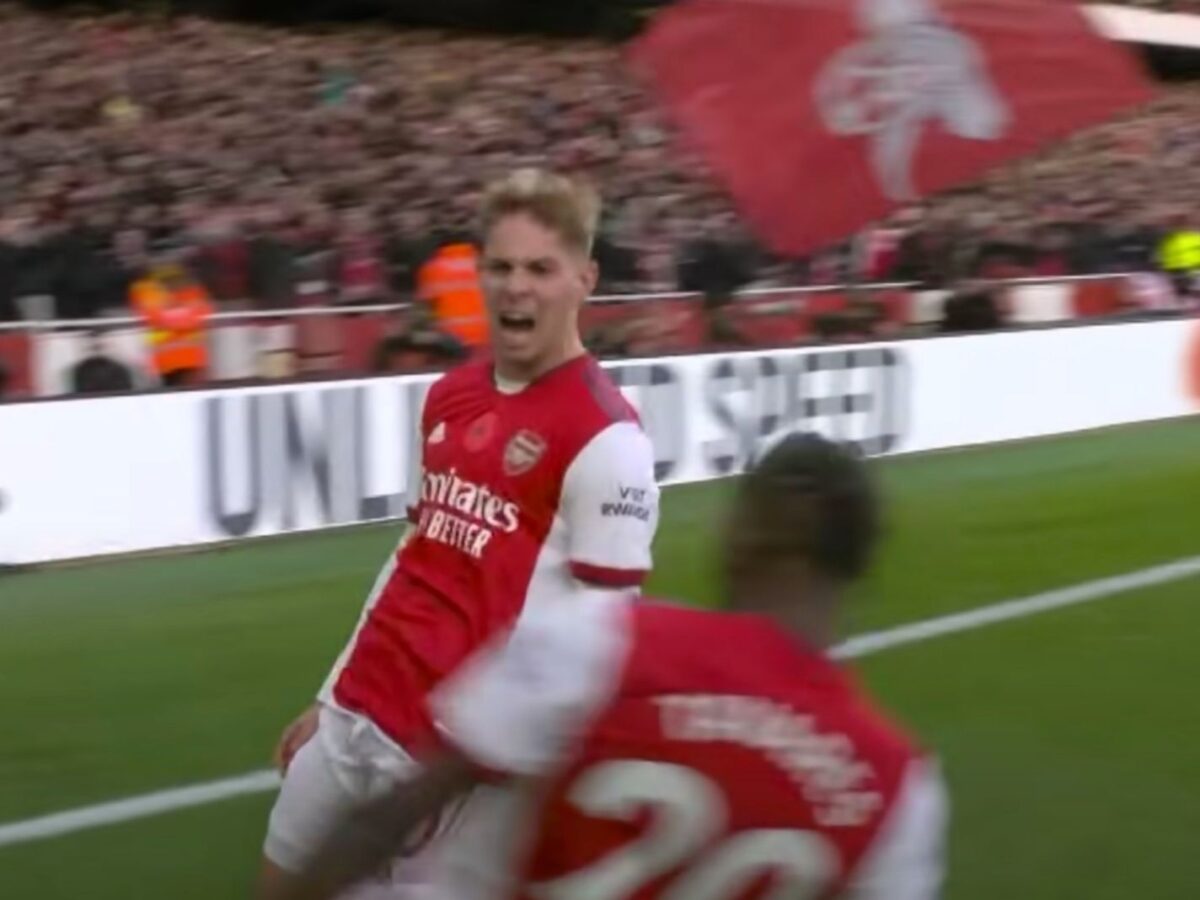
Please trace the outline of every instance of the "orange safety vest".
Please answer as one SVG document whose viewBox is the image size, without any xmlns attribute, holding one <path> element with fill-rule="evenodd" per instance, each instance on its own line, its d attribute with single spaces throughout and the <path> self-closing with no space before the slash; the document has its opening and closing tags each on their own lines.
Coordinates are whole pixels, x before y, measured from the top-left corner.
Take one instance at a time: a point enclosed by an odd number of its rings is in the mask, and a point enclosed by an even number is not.
<svg viewBox="0 0 1200 900">
<path fill-rule="evenodd" d="M 178 371 L 204 369 L 208 363 L 205 324 L 213 310 L 206 291 L 198 285 L 188 285 L 172 291 L 156 279 L 148 278 L 134 283 L 131 288 L 131 297 L 133 305 L 146 324 L 154 369 L 160 375 L 167 375 Z"/>
<path fill-rule="evenodd" d="M 479 281 L 477 252 L 473 246 L 464 243 L 445 245 L 427 262 L 422 266 L 418 274 L 418 288 L 420 297 L 431 304 L 434 316 L 441 328 L 472 347 L 484 344 L 488 339 L 488 325 L 483 293 Z"/>
</svg>

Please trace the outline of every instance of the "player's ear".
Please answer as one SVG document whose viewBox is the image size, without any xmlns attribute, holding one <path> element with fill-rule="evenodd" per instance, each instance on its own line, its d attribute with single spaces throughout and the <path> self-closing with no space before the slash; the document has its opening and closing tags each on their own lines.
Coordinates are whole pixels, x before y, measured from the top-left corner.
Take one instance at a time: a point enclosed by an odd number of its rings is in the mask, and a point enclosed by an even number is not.
<svg viewBox="0 0 1200 900">
<path fill-rule="evenodd" d="M 584 264 L 581 272 L 581 276 L 586 290 L 586 294 L 589 298 L 594 292 L 598 283 L 599 273 L 598 263 L 593 259 L 588 258 Z"/>
</svg>

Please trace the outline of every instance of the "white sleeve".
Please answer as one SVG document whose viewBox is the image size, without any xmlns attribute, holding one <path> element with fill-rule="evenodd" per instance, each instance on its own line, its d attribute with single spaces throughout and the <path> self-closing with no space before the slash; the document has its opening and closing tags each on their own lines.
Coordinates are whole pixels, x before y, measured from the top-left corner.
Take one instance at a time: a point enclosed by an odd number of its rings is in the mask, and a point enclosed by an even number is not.
<svg viewBox="0 0 1200 900">
<path fill-rule="evenodd" d="M 874 843 L 842 896 L 842 900 L 935 900 L 940 896 L 945 868 L 946 837 L 949 815 L 949 803 L 946 789 L 936 762 L 927 759 L 915 762 L 910 766 L 895 804 Z"/>
<path fill-rule="evenodd" d="M 659 490 L 655 479 L 653 446 L 645 433 L 635 422 L 623 421 L 611 425 L 596 435 L 573 460 L 564 477 L 560 514 L 565 520 L 568 532 L 570 570 L 579 580 L 611 588 L 639 587 L 651 567 L 651 547 L 659 516 Z"/>
<path fill-rule="evenodd" d="M 538 775 L 550 770 L 614 696 L 623 674 L 628 645 L 628 605 L 622 595 L 606 590 L 593 590 L 581 595 L 578 603 L 551 606 L 526 612 L 512 631 L 486 645 L 435 690 L 430 699 L 430 709 L 442 737 L 480 767 L 503 775 Z"/>
</svg>

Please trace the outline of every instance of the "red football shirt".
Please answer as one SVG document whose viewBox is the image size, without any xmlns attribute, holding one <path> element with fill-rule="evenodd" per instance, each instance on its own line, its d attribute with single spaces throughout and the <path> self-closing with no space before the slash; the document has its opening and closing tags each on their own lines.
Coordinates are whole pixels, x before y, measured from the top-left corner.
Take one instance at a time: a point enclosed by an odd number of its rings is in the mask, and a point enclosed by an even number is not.
<svg viewBox="0 0 1200 900">
<path fill-rule="evenodd" d="M 635 589 L 651 566 L 650 547 L 657 521 L 658 499 L 652 448 L 632 409 L 593 358 L 583 355 L 520 389 L 498 388 L 490 361 L 473 362 L 447 374 L 432 387 L 421 419 L 424 444 L 420 503 L 413 509 L 413 529 L 379 577 L 360 626 L 322 693 L 322 700 L 364 715 L 400 745 L 415 750 L 429 733 L 430 725 L 423 697 L 475 649 L 499 631 L 513 626 L 525 609 L 544 604 L 570 604 L 591 585 Z"/>
<path fill-rule="evenodd" d="M 935 768 L 905 735 L 878 713 L 841 667 L 764 619 L 653 605 L 592 604 L 586 616 L 531 618 L 521 636 L 470 661 L 432 700 L 446 738 L 490 771 L 538 777 L 539 787 L 490 792 L 472 810 L 472 820 L 445 875 L 456 897 L 709 900 L 773 897 L 850 897 L 875 900 L 932 900 L 940 887 L 944 799 Z"/>
</svg>

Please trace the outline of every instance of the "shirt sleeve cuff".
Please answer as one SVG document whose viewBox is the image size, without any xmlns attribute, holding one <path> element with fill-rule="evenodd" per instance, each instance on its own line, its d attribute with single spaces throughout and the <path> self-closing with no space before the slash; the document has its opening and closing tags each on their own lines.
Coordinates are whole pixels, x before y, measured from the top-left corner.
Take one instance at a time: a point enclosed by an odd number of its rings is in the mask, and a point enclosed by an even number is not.
<svg viewBox="0 0 1200 900">
<path fill-rule="evenodd" d="M 609 588 L 636 588 L 641 586 L 647 575 L 647 571 L 642 569 L 626 569 L 606 567 L 577 561 L 570 561 L 570 569 L 574 577 L 589 584 Z"/>
</svg>

